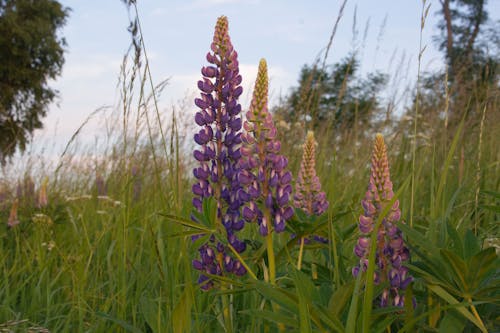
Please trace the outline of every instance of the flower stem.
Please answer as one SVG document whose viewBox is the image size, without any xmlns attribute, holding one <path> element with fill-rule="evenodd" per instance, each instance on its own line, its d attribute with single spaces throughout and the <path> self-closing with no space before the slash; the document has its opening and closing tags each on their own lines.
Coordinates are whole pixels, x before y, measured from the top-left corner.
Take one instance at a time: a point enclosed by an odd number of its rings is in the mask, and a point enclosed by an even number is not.
<svg viewBox="0 0 500 333">
<path fill-rule="evenodd" d="M 304 244 L 304 237 L 301 237 L 300 240 L 299 256 L 298 257 L 297 268 L 300 272 L 301 268 L 302 260 L 303 256 Z"/>
<path fill-rule="evenodd" d="M 221 296 L 221 297 L 223 309 L 222 309 L 224 321 L 225 331 L 227 333 L 232 333 L 233 331 L 231 313 L 229 298 L 231 296 L 228 294 L 222 295 Z M 222 289 L 225 290 L 224 286 Z"/>
<path fill-rule="evenodd" d="M 272 226 L 269 212 L 266 208 L 265 214 L 265 218 L 266 218 L 268 222 L 267 226 L 268 232 L 266 237 L 267 245 L 267 251 L 268 259 L 269 271 L 270 281 L 272 285 L 276 285 L 276 275 L 275 258 L 273 244 L 273 233 Z"/>
<path fill-rule="evenodd" d="M 481 325 L 481 330 L 484 331 L 488 332 L 487 331 L 483 322 L 477 311 L 476 307 L 472 304 L 472 300 L 471 297 L 467 297 L 467 301 L 470 303 L 472 312 L 473 314 Z"/>
</svg>

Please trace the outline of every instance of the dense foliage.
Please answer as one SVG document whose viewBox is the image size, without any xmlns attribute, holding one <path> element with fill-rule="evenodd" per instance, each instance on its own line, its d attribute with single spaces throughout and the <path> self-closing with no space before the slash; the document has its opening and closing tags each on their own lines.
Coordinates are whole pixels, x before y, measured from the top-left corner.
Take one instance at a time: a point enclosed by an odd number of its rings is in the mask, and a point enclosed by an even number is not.
<svg viewBox="0 0 500 333">
<path fill-rule="evenodd" d="M 54 99 L 57 92 L 48 86 L 48 81 L 55 78 L 60 74 L 64 61 L 64 52 L 65 40 L 58 35 L 58 31 L 64 26 L 68 13 L 68 9 L 63 8 L 59 2 L 54 0 L 0 0 L 0 162 L 5 162 L 8 157 L 14 154 L 17 148 L 24 149 L 34 130 L 43 127 L 42 120 L 46 114 L 48 106 Z"/>
</svg>

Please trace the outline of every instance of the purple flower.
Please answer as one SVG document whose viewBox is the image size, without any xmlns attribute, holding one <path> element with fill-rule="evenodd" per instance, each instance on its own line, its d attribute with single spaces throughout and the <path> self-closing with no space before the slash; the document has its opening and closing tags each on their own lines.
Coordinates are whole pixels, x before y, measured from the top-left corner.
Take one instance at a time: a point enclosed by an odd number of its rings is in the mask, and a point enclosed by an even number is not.
<svg viewBox="0 0 500 333">
<path fill-rule="evenodd" d="M 318 216 L 324 213 L 328 207 L 328 203 L 325 192 L 321 192 L 321 184 L 315 170 L 315 149 L 316 143 L 313 132 L 309 131 L 307 134 L 306 141 L 303 148 L 303 155 L 300 170 L 297 179 L 295 188 L 294 203 L 295 207 L 303 209 L 308 215 L 316 215 Z"/>
<path fill-rule="evenodd" d="M 303 156 L 295 187 L 294 202 L 294 207 L 303 209 L 309 216 L 315 215 L 320 217 L 327 209 L 329 204 L 326 198 L 325 192 L 321 191 L 321 184 L 319 178 L 316 173 L 315 166 L 316 162 L 315 155 L 315 147 L 317 144 L 312 131 L 308 131 L 303 148 Z M 303 243 L 308 244 L 312 241 L 328 244 L 328 240 L 319 236 L 305 238 Z"/>
<path fill-rule="evenodd" d="M 265 237 L 271 231 L 281 232 L 285 230 L 285 223 L 294 213 L 289 203 L 292 191 L 291 181 L 292 177 L 290 171 L 286 170 L 288 163 L 287 158 L 279 154 L 281 143 L 276 139 L 277 132 L 268 108 L 268 86 L 267 65 L 265 60 L 261 58 L 250 108 L 246 115 L 247 119 L 243 126 L 245 131 L 242 135 L 243 145 L 241 149 L 240 171 L 238 175 L 238 181 L 243 185 L 238 198 L 245 199 L 246 203 L 243 209 L 243 217 L 249 222 L 257 221 L 259 225 L 259 233 Z M 263 203 L 262 210 L 257 204 L 258 200 Z"/>
<path fill-rule="evenodd" d="M 241 108 L 238 99 L 242 92 L 241 84 L 242 80 L 238 66 L 237 53 L 234 49 L 228 34 L 228 22 L 226 16 L 220 16 L 217 22 L 211 49 L 206 58 L 210 65 L 202 68 L 201 72 L 204 77 L 197 83 L 200 90 L 200 97 L 195 99 L 195 104 L 199 109 L 195 115 L 195 123 L 201 127 L 194 136 L 194 140 L 199 147 L 194 152 L 194 157 L 199 164 L 193 169 L 193 174 L 197 181 L 192 187 L 194 207 L 201 212 L 203 198 L 214 197 L 218 205 L 217 217 L 220 223 L 224 226 L 228 242 L 240 253 L 246 250 L 246 244 L 237 238 L 236 233 L 244 227 L 244 220 L 241 214 L 241 207 L 243 203 L 239 195 L 241 186 L 237 178 L 239 172 L 238 163 L 241 156 L 240 150 L 242 121 L 240 116 Z M 194 267 L 203 272 L 221 275 L 225 271 L 240 275 L 247 272 L 237 260 L 230 257 L 226 248 L 221 243 L 206 244 L 200 248 L 201 261 L 193 262 Z M 214 251 L 214 245 L 220 258 L 214 261 L 207 260 Z M 212 287 L 214 282 L 210 281 L 203 285 L 207 288 Z M 205 276 L 202 282 L 208 281 Z"/>
<path fill-rule="evenodd" d="M 396 200 L 392 205 L 391 209 L 378 228 L 377 233 L 375 283 L 387 283 L 388 287 L 384 288 L 380 298 L 380 306 L 384 307 L 388 305 L 399 306 L 404 306 L 404 295 L 400 295 L 400 291 L 405 289 L 413 279 L 410 275 L 407 268 L 402 264 L 409 259 L 409 249 L 405 246 L 400 229 L 394 224 L 400 219 L 401 213 L 399 207 L 399 201 Z M 390 179 L 389 167 L 385 143 L 382 135 L 377 133 L 371 163 L 371 174 L 368 189 L 362 202 L 363 212 L 359 219 L 359 229 L 362 235 L 354 247 L 354 253 L 360 258 L 360 262 L 353 270 L 353 275 L 357 276 L 360 270 L 366 271 L 367 267 L 371 233 L 374 231 L 375 223 L 384 209 L 390 202 L 394 196 L 392 183 Z"/>
</svg>

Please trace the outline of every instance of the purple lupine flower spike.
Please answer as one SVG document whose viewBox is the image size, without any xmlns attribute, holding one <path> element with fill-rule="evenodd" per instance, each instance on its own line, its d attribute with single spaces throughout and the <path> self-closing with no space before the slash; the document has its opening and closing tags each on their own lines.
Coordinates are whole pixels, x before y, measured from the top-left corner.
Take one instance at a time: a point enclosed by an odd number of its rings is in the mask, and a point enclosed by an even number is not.
<svg viewBox="0 0 500 333">
<path fill-rule="evenodd" d="M 241 150 L 242 157 L 240 161 L 241 168 L 238 178 L 243 187 L 239 193 L 239 199 L 246 201 L 242 216 L 249 222 L 257 221 L 259 225 L 259 233 L 265 237 L 272 229 L 277 232 L 285 231 L 285 222 L 293 216 L 293 210 L 289 203 L 292 191 L 291 181 L 292 177 L 290 171 L 286 170 L 288 163 L 287 158 L 279 154 L 281 145 L 276 137 L 277 131 L 268 108 L 268 84 L 267 65 L 265 60 L 261 58 L 250 108 L 246 115 L 248 120 L 243 124 L 245 131 L 242 135 L 243 144 Z M 259 200 L 263 202 L 266 215 L 257 204 Z"/>
<path fill-rule="evenodd" d="M 300 170 L 297 178 L 294 199 L 295 207 L 300 208 L 310 215 L 316 215 L 318 216 L 324 213 L 328 207 L 328 203 L 325 192 L 321 192 L 321 184 L 315 169 L 315 149 L 316 143 L 313 131 L 308 131 L 303 149 L 303 155 Z"/>
<path fill-rule="evenodd" d="M 375 283 L 387 282 L 388 286 L 383 291 L 380 297 L 380 306 L 384 307 L 389 305 L 398 306 L 404 306 L 404 295 L 400 295 L 400 290 L 405 290 L 413 278 L 409 273 L 407 267 L 403 266 L 404 262 L 409 260 L 409 251 L 404 243 L 401 230 L 395 224 L 400 218 L 401 214 L 398 199 L 393 204 L 390 211 L 383 220 L 377 232 L 377 239 Z M 363 212 L 359 219 L 359 229 L 362 235 L 354 247 L 354 252 L 360 259 L 360 264 L 353 268 L 353 275 L 357 276 L 361 270 L 366 272 L 370 245 L 370 235 L 374 230 L 374 226 L 380 214 L 393 198 L 393 186 L 391 182 L 386 148 L 382 134 L 376 134 L 373 153 L 371 161 L 371 174 L 368 189 L 362 202 Z"/>
<path fill-rule="evenodd" d="M 201 212 L 203 198 L 214 197 L 218 205 L 217 218 L 225 228 L 228 242 L 240 253 L 246 249 L 246 244 L 236 237 L 236 232 L 243 228 L 244 222 L 240 212 L 243 201 L 239 199 L 238 192 L 241 186 L 237 180 L 238 168 L 238 162 L 241 156 L 240 150 L 242 121 L 240 116 L 241 106 L 237 101 L 242 92 L 241 83 L 242 79 L 239 73 L 237 54 L 233 47 L 228 32 L 228 22 L 226 16 L 220 16 L 217 22 L 211 49 L 206 58 L 210 65 L 202 68 L 201 72 L 204 77 L 197 83 L 200 90 L 200 97 L 195 99 L 195 104 L 199 109 L 195 115 L 195 121 L 201 128 L 194 136 L 194 140 L 200 147 L 194 151 L 194 157 L 199 165 L 192 171 L 197 181 L 192 188 L 194 196 L 193 204 L 196 209 Z M 230 257 L 224 246 L 212 239 L 209 244 L 203 245 L 200 249 L 201 261 L 194 261 L 192 266 L 202 272 L 200 279 L 205 290 L 214 285 L 202 273 L 217 274 L 222 274 L 223 270 L 242 276 L 247 270 L 236 260 Z M 217 260 L 211 260 L 209 253 L 217 253 Z"/>
<path fill-rule="evenodd" d="M 316 173 L 315 167 L 316 163 L 315 154 L 315 148 L 317 144 L 315 140 L 313 131 L 308 131 L 305 142 L 303 146 L 303 154 L 300 168 L 295 186 L 294 203 L 294 207 L 303 209 L 310 217 L 314 215 L 319 216 L 323 214 L 327 209 L 329 204 L 326 198 L 325 192 L 321 191 L 321 184 L 319 178 Z M 328 239 L 315 235 L 304 239 L 305 244 L 309 244 L 313 240 L 320 243 L 328 243 Z"/>
</svg>

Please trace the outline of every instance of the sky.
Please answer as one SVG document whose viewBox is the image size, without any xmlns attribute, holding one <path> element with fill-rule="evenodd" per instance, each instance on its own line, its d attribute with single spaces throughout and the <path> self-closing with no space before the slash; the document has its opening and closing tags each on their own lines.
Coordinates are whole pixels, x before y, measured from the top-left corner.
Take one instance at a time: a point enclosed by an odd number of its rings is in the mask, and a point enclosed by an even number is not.
<svg viewBox="0 0 500 333">
<path fill-rule="evenodd" d="M 159 102 L 160 111 L 167 112 L 182 99 L 196 92 L 196 82 L 201 78 L 200 69 L 206 63 L 205 56 L 209 49 L 216 20 L 221 14 L 228 17 L 231 40 L 238 54 L 244 89 L 242 105 L 246 109 L 260 58 L 266 58 L 269 69 L 271 98 L 274 103 L 296 84 L 301 66 L 311 64 L 327 45 L 342 1 L 305 0 L 137 0 L 140 20 L 154 83 L 170 78 Z M 44 122 L 45 129 L 37 132 L 35 139 L 51 134 L 58 149 L 62 149 L 71 136 L 92 112 L 100 107 L 116 105 L 120 96 L 117 84 L 123 57 L 131 42 L 128 28 L 130 14 L 121 0 L 61 0 L 62 5 L 71 9 L 66 25 L 61 32 L 67 42 L 63 73 L 50 85 L 59 91 L 59 97 L 50 107 Z M 357 46 L 360 51 L 361 69 L 364 73 L 376 70 L 395 73 L 398 61 L 404 53 L 410 79 L 416 78 L 422 4 L 421 0 L 348 0 L 327 59 L 327 64 L 332 64 L 345 56 Z M 432 6 L 421 38 L 427 47 L 422 60 L 422 70 L 442 67 L 442 56 L 433 43 L 432 37 L 436 32 L 438 1 L 426 1 Z M 492 18 L 497 19 L 500 12 L 500 0 L 489 0 L 488 9 Z M 357 26 L 357 37 L 353 37 L 353 26 Z M 366 25 L 368 27 L 365 43 L 363 37 Z M 100 127 L 98 121 L 87 126 Z"/>
</svg>

